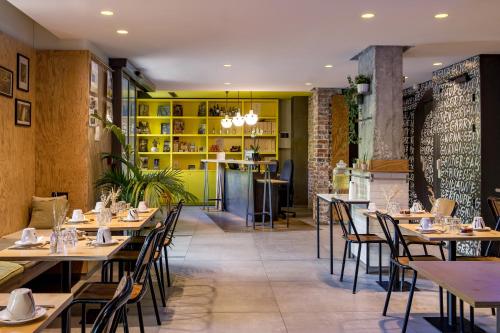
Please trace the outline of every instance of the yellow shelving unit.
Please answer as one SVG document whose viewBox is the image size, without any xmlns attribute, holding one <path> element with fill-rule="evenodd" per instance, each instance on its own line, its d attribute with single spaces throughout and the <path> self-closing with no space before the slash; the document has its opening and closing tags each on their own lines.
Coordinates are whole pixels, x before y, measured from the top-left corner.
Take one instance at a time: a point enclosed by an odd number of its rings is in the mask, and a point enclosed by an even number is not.
<svg viewBox="0 0 500 333">
<path fill-rule="evenodd" d="M 223 129 L 220 124 L 221 116 L 213 116 L 209 114 L 210 109 L 226 107 L 226 99 L 203 99 L 137 99 L 137 129 L 136 134 L 137 154 L 143 168 L 149 172 L 153 172 L 159 169 L 170 168 L 181 170 L 181 178 L 185 181 L 186 189 L 198 197 L 200 204 L 203 197 L 203 179 L 204 175 L 201 163 L 201 159 L 215 158 L 216 152 L 210 150 L 216 147 L 225 151 L 227 158 L 243 159 L 245 149 L 257 142 L 261 147 L 261 154 L 264 159 L 278 159 L 278 114 L 279 103 L 277 99 L 255 99 L 251 101 L 247 99 L 236 100 L 231 98 L 227 102 L 227 108 L 239 106 L 244 116 L 252 108 L 259 117 L 259 121 L 255 127 L 264 130 L 263 134 L 255 138 L 251 138 L 251 127 L 245 125 L 239 128 Z M 215 170 L 209 170 L 210 198 L 215 196 Z M 236 146 L 240 146 L 241 152 L 231 152 L 230 148 Z M 200 117 L 198 112 L 201 108 L 205 108 L 205 115 Z M 157 151 L 152 151 L 153 141 L 157 144 Z M 182 115 L 179 113 L 182 106 Z"/>
</svg>

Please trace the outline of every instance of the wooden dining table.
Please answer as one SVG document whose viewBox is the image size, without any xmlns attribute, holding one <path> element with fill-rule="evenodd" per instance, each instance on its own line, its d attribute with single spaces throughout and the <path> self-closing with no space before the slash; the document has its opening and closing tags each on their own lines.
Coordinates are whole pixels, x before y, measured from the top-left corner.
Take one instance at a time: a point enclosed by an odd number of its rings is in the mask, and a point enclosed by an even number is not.
<svg viewBox="0 0 500 333">
<path fill-rule="evenodd" d="M 41 318 L 24 324 L 16 325 L 0 324 L 0 333 L 36 333 L 41 332 L 58 316 L 63 312 L 73 299 L 73 295 L 70 293 L 55 293 L 51 294 L 43 293 L 33 293 L 35 304 L 40 305 L 47 306 L 47 313 Z M 0 293 L 0 306 L 6 306 L 10 295 L 9 293 Z"/>
<path fill-rule="evenodd" d="M 409 265 L 421 275 L 434 282 L 465 302 L 476 308 L 496 308 L 496 332 L 500 333 L 500 290 L 498 286 L 500 279 L 500 264 L 497 262 L 449 262 L 437 261 L 433 262 L 417 261 L 410 261 Z"/>
<path fill-rule="evenodd" d="M 157 208 L 149 208 L 147 212 L 139 212 L 139 221 L 126 221 L 123 219 L 127 217 L 127 211 L 122 212 L 113 217 L 111 221 L 107 226 L 109 227 L 112 232 L 129 231 L 140 231 L 152 220 L 159 209 Z M 88 231 L 94 231 L 98 230 L 99 226 L 98 221 L 97 223 L 96 213 L 90 211 L 84 214 L 88 221 L 79 223 L 71 223 L 67 222 L 63 224 L 63 228 L 74 227 L 79 230 Z"/>
<path fill-rule="evenodd" d="M 475 231 L 470 235 L 463 235 L 456 232 L 451 232 L 449 231 L 445 232 L 437 231 L 433 233 L 421 233 L 418 229 L 419 225 L 413 224 L 400 224 L 399 227 L 404 232 L 415 235 L 424 240 L 435 241 L 443 241 L 448 242 L 448 256 L 447 261 L 456 261 L 457 257 L 457 241 L 500 241 L 500 232 L 495 230 L 485 231 Z M 448 316 L 446 324 L 446 327 L 443 327 L 440 318 L 426 318 L 427 320 L 440 329 L 453 329 L 457 325 L 456 306 L 456 296 L 452 293 L 448 293 Z M 500 263 L 496 262 L 496 263 L 500 271 Z M 471 262 L 466 262 L 466 264 L 471 264 Z"/>
</svg>

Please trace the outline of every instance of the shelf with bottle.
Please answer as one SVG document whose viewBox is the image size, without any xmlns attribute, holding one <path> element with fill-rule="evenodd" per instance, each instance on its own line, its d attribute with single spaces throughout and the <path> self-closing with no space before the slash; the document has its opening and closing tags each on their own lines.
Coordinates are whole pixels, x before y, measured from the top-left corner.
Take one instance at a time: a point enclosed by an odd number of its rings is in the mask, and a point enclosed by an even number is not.
<svg viewBox="0 0 500 333">
<path fill-rule="evenodd" d="M 143 154 L 139 155 L 139 161 L 141 170 L 157 170 L 155 171 L 162 170 L 168 168 L 170 168 L 170 157 L 168 156 L 158 156 L 160 155 L 152 156 L 148 155 L 144 156 Z"/>
<path fill-rule="evenodd" d="M 170 138 L 162 140 L 157 140 L 157 138 L 153 138 L 153 140 L 147 139 L 149 138 L 140 137 L 137 142 L 138 152 L 139 154 L 150 153 L 154 154 L 163 153 L 170 153 L 171 147 Z"/>
<path fill-rule="evenodd" d="M 207 104 L 206 100 L 197 100 L 199 99 L 187 100 L 177 99 L 172 101 L 172 116 L 175 118 L 196 119 L 197 118 L 205 118 L 207 114 Z"/>
<path fill-rule="evenodd" d="M 206 135 L 207 130 L 206 129 L 207 127 L 206 122 L 206 118 L 189 119 L 190 121 L 178 118 L 173 118 L 172 123 L 172 129 L 173 135 L 179 136 L 186 135 Z"/>
</svg>

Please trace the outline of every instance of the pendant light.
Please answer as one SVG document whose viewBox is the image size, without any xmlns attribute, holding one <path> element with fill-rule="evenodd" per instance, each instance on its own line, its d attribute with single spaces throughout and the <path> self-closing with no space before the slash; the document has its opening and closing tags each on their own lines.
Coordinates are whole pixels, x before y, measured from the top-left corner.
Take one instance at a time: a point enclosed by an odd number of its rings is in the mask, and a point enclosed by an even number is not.
<svg viewBox="0 0 500 333">
<path fill-rule="evenodd" d="M 237 112 L 235 116 L 233 117 L 232 122 L 235 125 L 233 126 L 239 127 L 243 126 L 245 122 L 245 119 L 242 115 L 241 117 L 240 101 L 239 90 L 238 92 L 238 103 Z"/>
<path fill-rule="evenodd" d="M 253 100 L 252 91 L 250 92 L 251 96 L 251 106 L 248 114 L 245 115 L 245 121 L 247 125 L 252 126 L 256 125 L 256 124 L 258 120 L 258 115 L 254 113 L 253 106 Z"/>
<path fill-rule="evenodd" d="M 226 118 L 221 119 L 221 125 L 222 127 L 227 129 L 232 127 L 232 121 L 226 113 L 225 117 Z M 227 106 L 228 98 L 228 91 L 226 91 L 225 108 L 226 112 L 228 111 L 228 104 Z"/>
</svg>

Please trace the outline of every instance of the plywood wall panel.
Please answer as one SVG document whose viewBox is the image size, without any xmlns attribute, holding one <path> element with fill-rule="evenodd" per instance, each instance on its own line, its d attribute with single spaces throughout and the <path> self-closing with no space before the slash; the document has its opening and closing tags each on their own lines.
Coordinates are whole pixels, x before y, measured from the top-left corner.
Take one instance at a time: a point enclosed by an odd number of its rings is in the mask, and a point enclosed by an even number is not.
<svg viewBox="0 0 500 333">
<path fill-rule="evenodd" d="M 31 197 L 34 193 L 35 147 L 35 129 L 33 124 L 38 112 L 34 97 L 35 95 L 36 69 L 35 52 L 33 48 L 10 37 L 0 32 L 0 65 L 14 71 L 14 98 L 0 97 L 0 215 L 2 219 L 0 226 L 0 236 L 25 227 L 28 222 Z M 30 92 L 24 92 L 16 89 L 17 55 L 18 51 L 30 59 Z M 32 127 L 19 127 L 14 125 L 15 109 L 15 97 L 32 102 Z"/>
<path fill-rule="evenodd" d="M 331 162 L 333 167 L 341 160 L 349 164 L 349 150 L 348 133 L 349 129 L 348 124 L 348 110 L 345 103 L 345 99 L 343 95 L 334 95 L 332 98 L 332 147 Z"/>
</svg>

